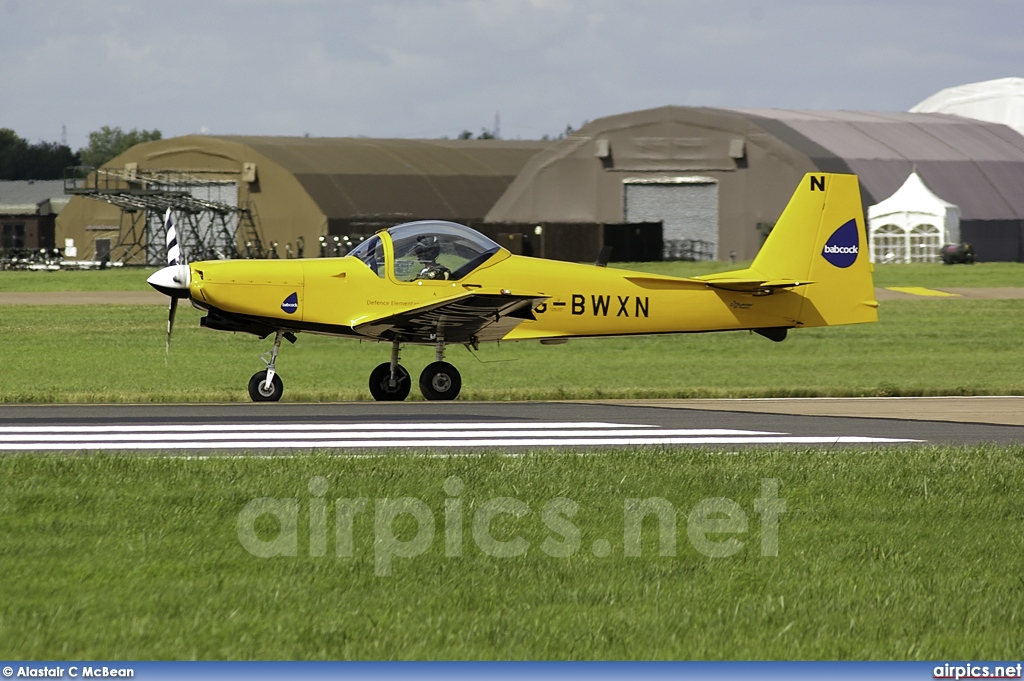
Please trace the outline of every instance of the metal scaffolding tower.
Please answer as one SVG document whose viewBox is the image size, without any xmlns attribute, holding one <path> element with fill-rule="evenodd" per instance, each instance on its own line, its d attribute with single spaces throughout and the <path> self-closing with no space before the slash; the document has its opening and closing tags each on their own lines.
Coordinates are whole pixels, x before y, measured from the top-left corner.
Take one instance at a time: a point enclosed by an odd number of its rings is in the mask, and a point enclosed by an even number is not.
<svg viewBox="0 0 1024 681">
<path fill-rule="evenodd" d="M 65 193 L 99 200 L 119 207 L 121 211 L 118 240 L 111 250 L 112 258 L 125 264 L 142 265 L 158 265 L 164 263 L 165 239 L 163 216 L 168 208 L 174 213 L 180 247 L 189 261 L 234 258 L 263 258 L 271 255 L 265 247 L 255 205 L 250 201 L 238 206 L 236 180 L 211 179 L 210 175 L 225 176 L 224 171 L 190 171 L 128 168 L 123 170 L 80 168 L 70 168 L 64 177 Z"/>
</svg>

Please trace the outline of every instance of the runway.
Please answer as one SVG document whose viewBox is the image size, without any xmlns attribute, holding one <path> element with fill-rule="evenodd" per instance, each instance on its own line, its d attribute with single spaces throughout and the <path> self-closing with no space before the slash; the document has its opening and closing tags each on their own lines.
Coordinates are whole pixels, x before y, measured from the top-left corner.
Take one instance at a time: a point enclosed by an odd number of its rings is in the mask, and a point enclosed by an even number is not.
<svg viewBox="0 0 1024 681">
<path fill-rule="evenodd" d="M 373 451 L 462 452 L 491 449 L 521 452 L 528 449 L 675 446 L 726 447 L 732 450 L 753 446 L 814 447 L 883 447 L 901 444 L 1024 444 L 1024 423 L 1012 423 L 1024 407 L 1024 398 L 915 398 L 901 403 L 898 398 L 879 407 L 876 400 L 675 400 L 632 402 L 439 402 L 296 404 L 137 405 L 0 405 L 0 452 L 49 451 L 65 452 L 128 451 L 155 453 L 299 453 L 307 451 L 369 452 Z M 976 400 L 976 413 L 1007 413 L 1006 424 L 964 420 L 964 400 Z M 914 410 L 926 410 L 930 419 L 912 417 Z M 831 410 L 832 416 L 801 412 Z M 951 420 L 934 418 L 946 412 Z M 880 413 L 902 417 L 878 417 Z"/>
</svg>

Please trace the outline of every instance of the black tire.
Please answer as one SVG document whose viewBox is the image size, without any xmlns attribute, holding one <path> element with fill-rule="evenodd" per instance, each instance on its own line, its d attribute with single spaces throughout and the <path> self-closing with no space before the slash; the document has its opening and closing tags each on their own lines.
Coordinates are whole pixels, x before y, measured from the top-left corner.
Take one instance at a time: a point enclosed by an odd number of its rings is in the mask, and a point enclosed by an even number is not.
<svg viewBox="0 0 1024 681">
<path fill-rule="evenodd" d="M 459 371 L 452 365 L 443 361 L 437 361 L 428 365 L 420 375 L 419 384 L 423 396 L 428 400 L 454 400 L 460 392 L 462 383 Z"/>
<path fill-rule="evenodd" d="M 396 385 L 391 385 L 391 372 L 390 363 L 386 362 L 377 366 L 371 373 L 369 381 L 369 387 L 371 394 L 376 401 L 402 401 L 407 397 L 411 389 L 411 380 L 409 372 L 399 363 L 396 370 Z"/>
<path fill-rule="evenodd" d="M 275 374 L 271 382 L 270 390 L 266 392 L 264 385 L 266 380 L 267 372 L 266 370 L 255 373 L 251 378 L 248 385 L 248 392 L 253 402 L 275 402 L 280 400 L 283 393 L 283 383 L 279 375 Z"/>
</svg>

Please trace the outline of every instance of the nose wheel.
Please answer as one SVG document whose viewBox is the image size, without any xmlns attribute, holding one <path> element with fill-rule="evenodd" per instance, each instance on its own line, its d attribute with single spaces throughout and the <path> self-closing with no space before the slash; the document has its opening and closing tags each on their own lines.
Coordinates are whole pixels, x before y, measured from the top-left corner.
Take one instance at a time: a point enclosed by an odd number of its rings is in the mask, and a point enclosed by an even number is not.
<svg viewBox="0 0 1024 681">
<path fill-rule="evenodd" d="M 283 383 L 280 377 L 276 374 L 272 376 L 268 387 L 267 382 L 267 377 L 268 371 L 261 371 L 253 375 L 250 380 L 248 386 L 248 391 L 251 398 L 254 402 L 264 402 L 279 401 L 283 392 Z"/>
</svg>

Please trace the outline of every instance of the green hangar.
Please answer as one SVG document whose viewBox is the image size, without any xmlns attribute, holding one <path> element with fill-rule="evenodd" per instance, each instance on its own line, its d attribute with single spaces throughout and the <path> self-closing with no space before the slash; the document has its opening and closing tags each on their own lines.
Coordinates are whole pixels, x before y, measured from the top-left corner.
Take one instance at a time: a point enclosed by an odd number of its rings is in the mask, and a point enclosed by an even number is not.
<svg viewBox="0 0 1024 681">
<path fill-rule="evenodd" d="M 878 113 L 845 111 L 743 110 L 669 106 L 597 119 L 533 157 L 488 214 L 486 220 L 501 223 L 576 222 L 593 223 L 662 221 L 667 256 L 673 248 L 700 242 L 699 250 L 718 259 L 754 257 L 768 228 L 777 220 L 791 192 L 805 173 L 817 171 L 858 174 L 865 210 L 896 192 L 914 170 L 938 196 L 959 206 L 961 239 L 972 243 L 979 260 L 1024 260 L 1024 137 L 1008 126 L 944 114 Z"/>
<path fill-rule="evenodd" d="M 135 264 L 147 261 L 146 248 L 167 207 L 174 208 L 180 221 L 199 216 L 184 232 L 187 239 L 198 236 L 213 252 L 205 255 L 248 255 L 245 242 L 260 237 L 264 255 L 279 255 L 318 255 L 318 238 L 373 233 L 376 229 L 409 220 L 435 218 L 471 223 L 480 221 L 531 157 L 550 143 L 489 140 L 408 140 L 351 138 L 259 137 L 191 135 L 140 144 L 104 165 L 100 172 L 65 184 L 74 196 L 57 220 L 57 245 L 72 241 L 82 259 L 113 259 Z M 235 252 L 221 236 L 228 231 L 238 243 Z M 158 263 L 160 246 L 149 249 L 148 261 Z"/>
<path fill-rule="evenodd" d="M 741 109 L 669 106 L 600 118 L 555 141 L 459 140 L 189 136 L 139 144 L 70 190 L 76 195 L 57 219 L 57 246 L 73 241 L 81 257 L 157 262 L 160 248 L 149 247 L 162 192 L 184 196 L 184 217 L 210 207 L 232 213 L 217 226 L 200 226 L 215 258 L 253 255 L 248 246 L 257 238 L 266 256 L 333 254 L 330 242 L 409 220 L 435 218 L 467 223 L 528 253 L 581 261 L 593 258 L 601 246 L 615 243 L 621 254 L 629 239 L 650 241 L 655 229 L 658 247 L 633 258 L 752 259 L 801 177 L 808 172 L 851 172 L 859 175 L 865 210 L 893 195 L 914 171 L 933 193 L 960 210 L 959 239 L 972 243 L 978 260 L 1024 260 L 1024 136 L 1006 125 L 945 114 Z M 532 240 L 548 247 L 524 247 Z"/>
</svg>

